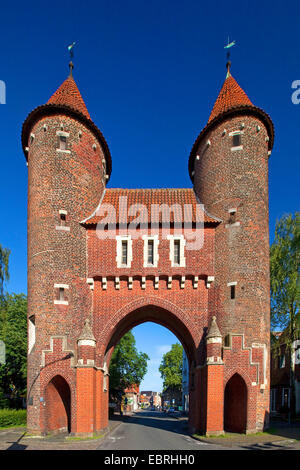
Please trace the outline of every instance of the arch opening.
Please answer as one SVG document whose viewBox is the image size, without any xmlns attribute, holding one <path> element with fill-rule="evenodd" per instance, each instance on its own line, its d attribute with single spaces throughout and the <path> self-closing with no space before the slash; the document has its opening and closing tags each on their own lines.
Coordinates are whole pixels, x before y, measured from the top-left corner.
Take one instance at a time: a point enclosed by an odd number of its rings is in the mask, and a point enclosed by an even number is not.
<svg viewBox="0 0 300 470">
<path fill-rule="evenodd" d="M 45 401 L 46 405 L 45 410 L 45 432 L 66 432 L 71 433 L 71 393 L 70 388 L 66 380 L 62 376 L 58 375 L 51 379 L 46 388 L 45 393 Z"/>
<path fill-rule="evenodd" d="M 240 375 L 236 373 L 229 379 L 226 385 L 224 393 L 224 430 L 228 432 L 245 433 L 247 428 L 247 405 L 248 397 L 247 386 L 244 380 Z"/>
<path fill-rule="evenodd" d="M 107 342 L 104 358 L 108 368 L 113 349 L 124 335 L 133 328 L 143 323 L 152 322 L 160 325 L 168 329 L 176 336 L 186 352 L 189 364 L 196 360 L 196 349 L 192 335 L 185 324 L 178 317 L 168 310 L 154 305 L 147 305 L 137 309 L 133 310 L 122 318 L 114 327 Z"/>
</svg>

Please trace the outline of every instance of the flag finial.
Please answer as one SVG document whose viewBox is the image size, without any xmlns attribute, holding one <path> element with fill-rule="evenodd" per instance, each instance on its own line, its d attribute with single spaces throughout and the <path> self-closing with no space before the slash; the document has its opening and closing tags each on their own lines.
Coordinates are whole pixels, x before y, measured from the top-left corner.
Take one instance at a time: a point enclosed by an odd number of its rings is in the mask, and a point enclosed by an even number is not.
<svg viewBox="0 0 300 470">
<path fill-rule="evenodd" d="M 72 44 L 68 46 L 68 50 L 70 54 L 70 60 L 69 64 L 70 72 L 69 76 L 72 77 L 72 72 L 74 67 L 73 60 L 72 60 L 74 56 L 73 49 L 76 43 L 74 41 Z"/>
<path fill-rule="evenodd" d="M 227 70 L 227 74 L 226 79 L 229 75 L 230 77 L 230 69 L 231 65 L 230 56 L 230 48 L 234 46 L 235 44 L 235 40 L 231 42 L 229 40 L 229 35 L 228 37 L 228 41 L 226 46 L 224 46 L 224 49 L 227 49 L 227 61 L 226 66 Z"/>
</svg>

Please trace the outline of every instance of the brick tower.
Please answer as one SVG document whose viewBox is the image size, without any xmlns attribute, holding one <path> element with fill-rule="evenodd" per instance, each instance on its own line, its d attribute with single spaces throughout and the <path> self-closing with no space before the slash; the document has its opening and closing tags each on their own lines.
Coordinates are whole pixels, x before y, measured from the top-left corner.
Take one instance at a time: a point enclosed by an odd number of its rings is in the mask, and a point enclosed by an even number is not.
<svg viewBox="0 0 300 470">
<path fill-rule="evenodd" d="M 74 370 L 69 366 L 76 360 L 77 352 L 74 346 L 85 320 L 91 313 L 91 301 L 90 290 L 86 280 L 86 231 L 79 222 L 91 214 L 97 206 L 102 195 L 111 171 L 111 159 L 108 147 L 102 134 L 92 121 L 72 75 L 72 64 L 70 64 L 70 74 L 45 105 L 39 106 L 30 113 L 23 125 L 22 142 L 28 165 L 28 307 L 29 329 L 28 378 L 28 426 L 32 431 L 71 428 L 71 423 L 64 422 L 56 423 L 53 416 L 42 417 L 41 411 L 47 402 L 55 402 L 57 390 L 65 390 L 60 394 L 73 406 L 73 398 L 65 382 L 70 386 L 74 379 Z M 48 391 L 49 396 L 45 397 L 43 391 L 46 382 L 51 380 L 58 372 L 61 373 L 59 381 L 66 381 Z M 47 360 L 54 365 L 44 369 Z M 68 418 L 73 415 L 70 408 Z M 73 351 L 68 351 L 71 344 Z"/>
<path fill-rule="evenodd" d="M 248 379 L 253 403 L 252 417 L 248 419 L 248 430 L 263 426 L 264 422 L 268 419 L 265 415 L 269 401 L 269 333 L 270 329 L 269 258 L 268 161 L 272 149 L 274 132 L 272 122 L 266 113 L 252 104 L 248 97 L 232 76 L 227 63 L 228 70 L 225 81 L 213 108 L 207 124 L 198 137 L 191 151 L 189 162 L 189 170 L 196 194 L 209 212 L 222 219 L 215 232 L 215 281 L 214 286 L 216 302 L 215 306 L 218 325 L 224 339 L 223 360 L 227 359 L 224 378 L 226 384 L 226 370 L 230 377 L 235 366 L 238 373 L 245 367 L 236 356 L 229 357 L 231 351 L 238 347 L 244 350 L 251 347 L 249 361 L 254 361 L 255 352 L 263 349 L 264 377 L 260 380 Z"/>
</svg>

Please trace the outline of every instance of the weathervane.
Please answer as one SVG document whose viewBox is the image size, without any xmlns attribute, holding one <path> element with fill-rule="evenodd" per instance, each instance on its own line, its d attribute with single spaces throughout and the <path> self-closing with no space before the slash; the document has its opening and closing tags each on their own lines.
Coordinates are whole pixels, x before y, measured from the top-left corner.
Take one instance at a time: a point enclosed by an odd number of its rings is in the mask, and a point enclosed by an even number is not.
<svg viewBox="0 0 300 470">
<path fill-rule="evenodd" d="M 231 64 L 230 57 L 230 48 L 234 46 L 235 44 L 235 40 L 231 42 L 229 42 L 229 35 L 228 37 L 228 42 L 226 46 L 224 46 L 224 49 L 227 49 L 227 61 L 226 65 L 227 71 L 227 76 L 231 75 L 230 74 L 230 68 Z"/>
<path fill-rule="evenodd" d="M 74 56 L 73 51 L 74 45 L 75 47 L 75 42 L 72 43 L 72 44 L 68 46 L 68 50 L 70 54 L 70 60 L 69 64 L 70 70 L 70 76 L 72 76 L 72 72 L 73 68 L 74 67 L 73 62 L 72 60 Z"/>
</svg>

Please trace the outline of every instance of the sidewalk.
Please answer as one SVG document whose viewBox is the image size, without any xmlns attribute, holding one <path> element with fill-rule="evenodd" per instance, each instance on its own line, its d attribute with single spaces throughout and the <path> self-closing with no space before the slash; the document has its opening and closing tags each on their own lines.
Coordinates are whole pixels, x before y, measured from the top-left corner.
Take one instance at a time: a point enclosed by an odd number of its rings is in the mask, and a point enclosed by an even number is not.
<svg viewBox="0 0 300 470">
<path fill-rule="evenodd" d="M 247 434 L 227 433 L 223 436 L 219 436 L 213 437 L 214 436 L 207 437 L 195 435 L 193 437 L 205 443 L 217 444 L 228 447 L 234 447 L 239 446 L 243 448 L 251 449 L 255 450 L 257 447 L 262 448 L 261 446 L 278 448 L 292 446 L 300 450 L 300 422 L 298 421 L 290 424 L 283 421 L 278 420 L 276 421 L 271 421 L 270 427 L 267 431 L 255 434 Z"/>
<path fill-rule="evenodd" d="M 49 435 L 44 437 L 27 435 L 26 428 L 8 428 L 4 430 L 0 430 L 0 450 L 96 450 L 105 436 L 109 434 L 124 421 L 124 417 L 116 416 L 109 420 L 109 429 L 103 435 L 85 439 L 71 436 L 64 434 Z"/>
</svg>

